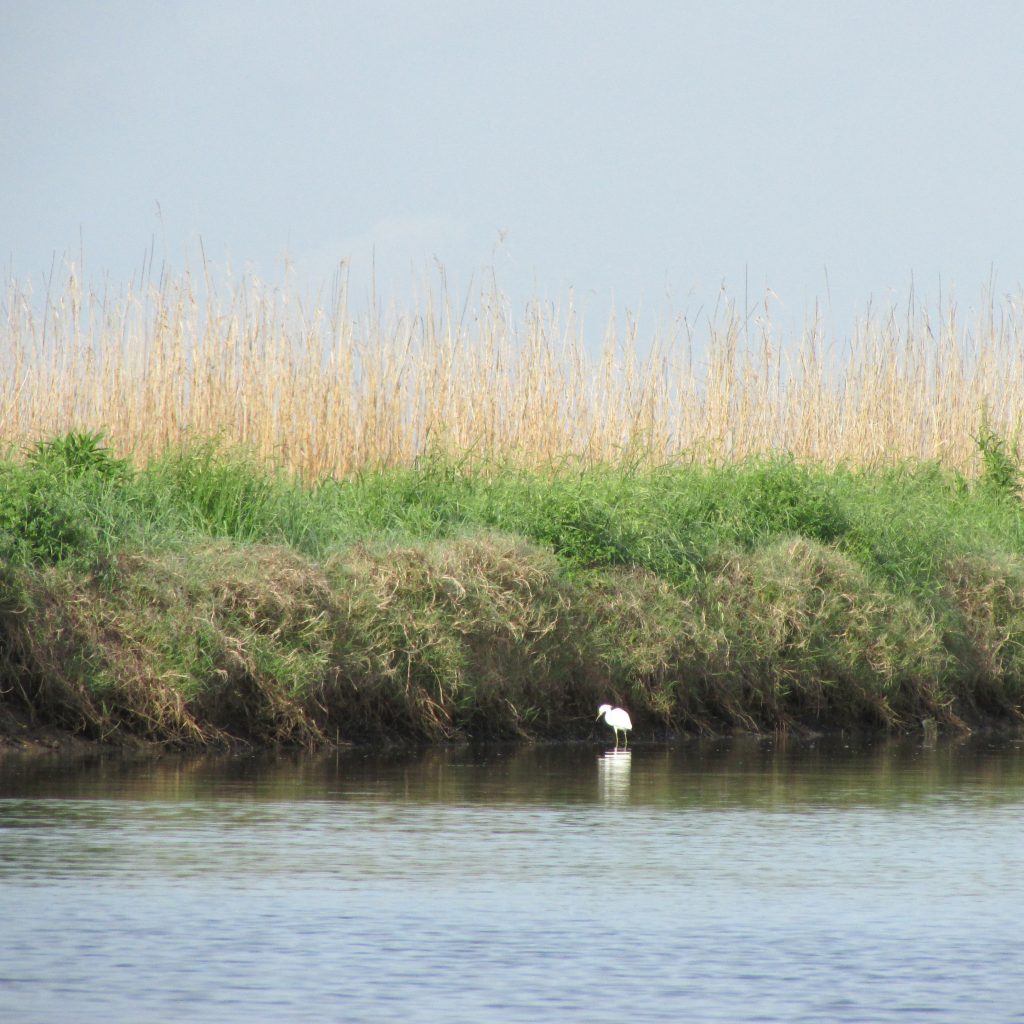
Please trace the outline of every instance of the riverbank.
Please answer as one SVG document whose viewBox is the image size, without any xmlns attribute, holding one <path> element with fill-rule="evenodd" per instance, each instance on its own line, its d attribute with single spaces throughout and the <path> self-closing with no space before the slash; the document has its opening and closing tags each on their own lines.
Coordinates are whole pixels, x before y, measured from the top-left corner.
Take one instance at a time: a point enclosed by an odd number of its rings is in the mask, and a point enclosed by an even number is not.
<svg viewBox="0 0 1024 1024">
<path fill-rule="evenodd" d="M 595 707 L 607 700 L 630 708 L 636 742 L 680 733 L 779 730 L 965 728 L 1019 722 L 1024 698 L 1024 534 L 1014 461 L 1000 439 L 988 437 L 977 480 L 928 464 L 860 471 L 817 468 L 782 459 L 729 465 L 543 472 L 430 458 L 410 468 L 309 485 L 212 446 L 192 447 L 136 468 L 114 456 L 95 435 L 69 435 L 1 463 L 0 726 L 10 740 L 30 728 L 110 743 L 298 745 L 498 739 L 582 738 L 600 734 Z"/>
</svg>

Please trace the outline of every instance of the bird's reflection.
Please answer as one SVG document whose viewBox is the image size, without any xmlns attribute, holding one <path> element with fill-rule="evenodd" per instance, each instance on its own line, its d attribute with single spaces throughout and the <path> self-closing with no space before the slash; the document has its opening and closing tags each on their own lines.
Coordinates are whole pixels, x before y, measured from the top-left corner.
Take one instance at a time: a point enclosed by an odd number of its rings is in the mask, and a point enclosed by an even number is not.
<svg viewBox="0 0 1024 1024">
<path fill-rule="evenodd" d="M 629 802 L 631 763 L 632 751 L 626 749 L 606 750 L 598 759 L 598 772 L 600 795 L 603 802 L 611 804 L 625 803 Z"/>
</svg>

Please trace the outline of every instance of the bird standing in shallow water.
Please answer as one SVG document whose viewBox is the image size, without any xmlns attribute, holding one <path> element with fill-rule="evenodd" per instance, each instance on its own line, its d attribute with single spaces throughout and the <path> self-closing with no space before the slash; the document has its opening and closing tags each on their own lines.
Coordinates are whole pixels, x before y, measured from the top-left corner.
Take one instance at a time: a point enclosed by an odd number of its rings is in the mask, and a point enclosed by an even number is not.
<svg viewBox="0 0 1024 1024">
<path fill-rule="evenodd" d="M 623 732 L 624 745 L 628 747 L 628 733 L 632 728 L 630 716 L 624 709 L 612 706 L 608 704 L 602 704 L 598 712 L 598 720 L 603 716 L 607 724 L 613 728 L 615 735 L 615 748 L 618 749 L 619 741 L 619 732 Z"/>
</svg>

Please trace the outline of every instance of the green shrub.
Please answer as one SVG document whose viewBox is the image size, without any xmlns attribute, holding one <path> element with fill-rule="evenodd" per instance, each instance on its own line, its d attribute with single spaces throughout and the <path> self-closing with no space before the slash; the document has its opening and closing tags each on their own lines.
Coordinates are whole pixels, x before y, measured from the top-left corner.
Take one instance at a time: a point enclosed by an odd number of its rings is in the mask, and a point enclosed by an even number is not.
<svg viewBox="0 0 1024 1024">
<path fill-rule="evenodd" d="M 106 480 L 122 479 L 132 475 L 131 464 L 125 459 L 116 457 L 110 448 L 103 444 L 104 436 L 103 432 L 71 432 L 61 437 L 39 442 L 28 452 L 27 462 L 33 467 L 50 472 L 58 476 L 79 477 L 90 475 Z"/>
<path fill-rule="evenodd" d="M 1006 439 L 994 432 L 984 417 L 979 432 L 975 440 L 981 459 L 982 467 L 981 481 L 983 486 L 998 494 L 1015 498 L 1019 497 L 1021 486 L 1020 453 L 1016 442 L 1011 446 Z"/>
</svg>

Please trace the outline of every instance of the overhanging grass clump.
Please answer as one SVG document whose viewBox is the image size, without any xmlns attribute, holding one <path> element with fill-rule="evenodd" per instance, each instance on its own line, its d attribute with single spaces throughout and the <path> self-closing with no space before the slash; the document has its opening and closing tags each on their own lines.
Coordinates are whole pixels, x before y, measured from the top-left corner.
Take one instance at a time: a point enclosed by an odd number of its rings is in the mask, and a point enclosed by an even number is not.
<svg viewBox="0 0 1024 1024">
<path fill-rule="evenodd" d="M 960 555 L 946 563 L 946 583 L 944 595 L 950 609 L 947 636 L 951 652 L 958 661 L 956 673 L 957 697 L 960 703 L 983 714 L 1019 716 L 1024 705 L 1024 557 L 1007 553 L 973 552 Z"/>
<path fill-rule="evenodd" d="M 873 472 L 816 469 L 783 459 L 727 466 L 545 473 L 431 458 L 415 468 L 307 485 L 210 445 L 169 454 L 139 471 L 109 454 L 98 437 L 41 444 L 25 458 L 0 461 L 0 705 L 90 737 L 136 737 L 184 745 L 239 740 L 259 745 L 395 739 L 427 742 L 462 737 L 560 737 L 593 735 L 596 704 L 609 700 L 629 706 L 640 738 L 693 730 L 859 727 L 910 728 L 928 718 L 959 728 L 964 722 L 1020 720 L 1024 689 L 1024 535 L 1019 498 L 983 475 L 977 484 L 932 465 Z"/>
<path fill-rule="evenodd" d="M 551 555 L 515 539 L 486 535 L 442 543 L 373 548 L 361 544 L 319 566 L 287 548 L 213 543 L 183 552 L 121 556 L 99 578 L 54 566 L 39 574 L 4 616 L 4 667 L 9 699 L 19 699 L 43 719 L 98 737 L 121 732 L 179 744 L 236 738 L 259 744 L 316 743 L 328 739 L 446 739 L 458 736 L 564 735 L 580 731 L 609 676 L 598 650 L 588 650 L 584 609 Z"/>
<path fill-rule="evenodd" d="M 766 721 L 784 725 L 788 720 L 847 726 L 862 724 L 898 726 L 935 716 L 951 722 L 954 716 L 948 691 L 954 668 L 940 633 L 924 608 L 888 590 L 841 552 L 805 538 L 785 538 L 751 552 L 717 556 L 710 568 L 705 596 L 719 636 L 704 702 L 725 717 L 756 726 Z"/>
</svg>

